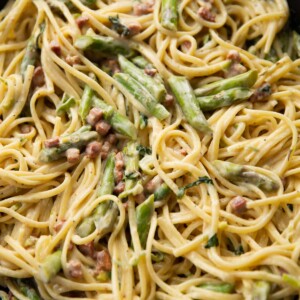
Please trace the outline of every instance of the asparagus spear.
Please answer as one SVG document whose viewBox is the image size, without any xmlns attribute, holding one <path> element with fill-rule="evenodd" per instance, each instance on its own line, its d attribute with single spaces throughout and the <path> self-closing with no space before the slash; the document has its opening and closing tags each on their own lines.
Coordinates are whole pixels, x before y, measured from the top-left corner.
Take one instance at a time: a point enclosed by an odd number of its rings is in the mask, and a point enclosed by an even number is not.
<svg viewBox="0 0 300 300">
<path fill-rule="evenodd" d="M 206 284 L 202 284 L 198 287 L 209 290 L 216 292 L 228 294 L 231 294 L 234 290 L 234 285 L 233 285 L 229 283 L 204 283 Z"/>
<path fill-rule="evenodd" d="M 142 192 L 143 190 L 140 179 L 141 176 L 138 170 L 139 170 L 139 154 L 137 150 L 137 145 L 139 145 L 135 142 L 130 142 L 132 143 L 128 143 L 126 147 L 124 147 L 123 151 L 125 162 L 125 189 L 119 196 L 120 199 L 126 198 L 130 195 L 136 195 Z"/>
<path fill-rule="evenodd" d="M 101 228 L 105 230 L 105 225 L 109 225 L 106 227 L 111 227 L 112 225 L 110 221 L 115 215 L 115 211 L 117 212 L 115 208 L 111 203 L 113 201 L 106 201 L 100 203 L 93 212 L 91 216 L 85 218 L 81 224 L 77 227 L 77 232 L 79 236 L 84 237 L 92 233 L 96 228 L 96 222 L 98 225 L 97 229 L 100 229 L 100 223 L 104 223 Z M 115 153 L 111 153 L 108 157 L 106 163 L 104 173 L 102 178 L 102 182 L 97 194 L 98 197 L 109 194 L 112 194 L 115 185 L 114 180 L 115 155 Z M 110 210 L 110 213 L 107 211 Z"/>
<path fill-rule="evenodd" d="M 97 139 L 99 134 L 95 131 L 86 131 L 84 132 L 79 132 L 81 133 L 75 132 L 66 136 L 61 136 L 59 139 L 59 145 L 56 147 L 44 148 L 41 152 L 39 158 L 40 161 L 45 163 L 54 161 L 64 157 L 66 151 L 71 148 L 75 148 L 80 149 L 86 145 L 90 142 Z"/>
<path fill-rule="evenodd" d="M 188 122 L 196 129 L 204 133 L 211 133 L 211 130 L 197 102 L 196 98 L 188 80 L 184 77 L 175 76 L 171 76 L 168 81 L 172 90 L 172 91 L 176 98 Z"/>
<path fill-rule="evenodd" d="M 107 56 L 111 57 L 120 54 L 127 56 L 129 56 L 133 54 L 133 52 L 128 45 L 124 40 L 116 39 L 115 39 L 111 37 L 107 37 L 96 35 L 91 36 L 87 35 L 83 36 L 81 36 L 76 40 L 74 44 L 76 48 L 77 48 L 84 51 L 89 50 L 95 51 L 97 54 L 101 54 L 103 57 L 107 57 Z"/>
<path fill-rule="evenodd" d="M 61 250 L 57 250 L 57 251 L 47 257 L 42 264 L 39 265 L 39 276 L 41 280 L 45 283 L 47 283 L 60 271 L 62 267 L 61 260 L 62 251 Z"/>
<path fill-rule="evenodd" d="M 270 293 L 271 287 L 269 283 L 265 281 L 256 281 L 253 286 L 251 298 L 251 300 L 267 300 Z"/>
<path fill-rule="evenodd" d="M 79 108 L 79 113 L 83 123 L 85 123 L 86 118 L 90 110 L 91 110 L 92 102 L 93 97 L 94 93 L 90 86 L 86 85 L 85 85 L 81 100 Z"/>
<path fill-rule="evenodd" d="M 27 284 L 23 281 L 19 279 L 18 278 L 17 283 L 18 285 L 22 294 L 26 296 L 29 300 L 41 300 L 40 296 L 39 295 L 36 290 Z"/>
<path fill-rule="evenodd" d="M 107 104 L 96 96 L 94 94 L 93 98 L 92 103 L 93 101 L 93 106 L 96 107 L 100 108 L 103 112 L 104 118 L 107 122 L 109 122 L 113 129 L 117 132 L 131 139 L 136 139 L 137 137 L 137 133 L 136 129 L 133 124 L 127 117 L 122 115 L 116 111 L 114 111 L 113 107 Z"/>
<path fill-rule="evenodd" d="M 145 87 L 136 80 L 131 76 L 128 74 L 120 73 L 118 73 L 114 75 L 114 77 L 121 85 L 123 91 L 125 90 L 132 94 L 136 100 L 142 104 L 150 114 L 156 117 L 157 119 L 162 120 L 166 118 L 170 115 L 169 113 L 164 106 L 157 102 L 156 100 Z"/>
<path fill-rule="evenodd" d="M 137 230 L 142 248 L 145 248 L 150 227 L 150 224 L 152 216 L 154 212 L 154 195 L 150 195 L 144 202 L 137 206 L 136 211 Z"/>
<path fill-rule="evenodd" d="M 67 112 L 68 113 L 71 107 L 72 107 L 76 104 L 76 100 L 72 97 L 64 93 L 61 101 L 58 106 L 56 110 L 57 115 L 60 116 Z"/>
<path fill-rule="evenodd" d="M 167 185 L 166 183 L 162 183 L 156 190 L 154 193 L 154 201 L 158 201 L 162 200 L 168 196 L 170 194 L 171 190 Z"/>
<path fill-rule="evenodd" d="M 178 19 L 178 0 L 162 0 L 161 17 L 161 22 L 163 27 L 172 31 L 177 31 Z"/>
<path fill-rule="evenodd" d="M 131 76 L 146 88 L 154 97 L 158 102 L 160 102 L 164 99 L 166 95 L 166 91 L 165 86 L 161 83 L 155 80 L 151 77 L 147 75 L 146 75 L 144 71 L 137 67 L 123 56 L 119 54 L 118 58 L 120 66 L 123 71 Z"/>
<path fill-rule="evenodd" d="M 266 176 L 253 171 L 245 166 L 240 165 L 229 162 L 217 160 L 213 162 L 213 164 L 220 174 L 220 175 L 224 177 L 228 180 L 238 184 L 241 183 L 249 183 L 254 185 L 267 192 L 274 192 L 279 189 L 279 185 L 273 180 Z"/>
<path fill-rule="evenodd" d="M 258 72 L 255 70 L 251 70 L 247 72 L 230 78 L 214 82 L 203 86 L 195 90 L 195 95 L 198 97 L 216 94 L 224 90 L 226 90 L 237 87 L 251 88 L 254 84 L 256 81 L 258 76 Z"/>
<path fill-rule="evenodd" d="M 142 56 L 136 56 L 130 60 L 137 66 L 142 69 L 149 68 L 153 68 L 153 65 Z"/>
<path fill-rule="evenodd" d="M 214 95 L 198 97 L 197 98 L 198 103 L 202 111 L 210 111 L 223 107 L 232 105 L 234 102 L 243 101 L 248 99 L 252 96 L 253 92 L 247 88 L 236 87 L 238 88 L 227 89 L 229 90 L 224 90 Z"/>
<path fill-rule="evenodd" d="M 23 59 L 21 63 L 21 69 L 20 71 L 22 76 L 24 77 L 25 74 L 28 66 L 30 65 L 35 66 L 36 63 L 39 57 L 38 49 L 35 36 L 32 36 L 28 41 L 28 42 Z"/>
</svg>

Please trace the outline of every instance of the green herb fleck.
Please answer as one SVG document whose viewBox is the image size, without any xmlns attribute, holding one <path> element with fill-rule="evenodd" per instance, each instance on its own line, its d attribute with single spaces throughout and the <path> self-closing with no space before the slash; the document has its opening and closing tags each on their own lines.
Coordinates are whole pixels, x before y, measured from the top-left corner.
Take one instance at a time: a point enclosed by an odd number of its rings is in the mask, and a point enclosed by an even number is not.
<svg viewBox="0 0 300 300">
<path fill-rule="evenodd" d="M 151 155 L 152 153 L 152 152 L 151 148 L 142 146 L 143 145 L 138 145 L 136 148 L 136 149 L 139 153 L 140 157 L 144 157 L 146 155 Z"/>
<path fill-rule="evenodd" d="M 211 237 L 210 237 L 206 245 L 205 246 L 206 249 L 213 247 L 215 247 L 219 246 L 219 241 L 217 235 L 218 234 L 215 234 Z"/>
<path fill-rule="evenodd" d="M 119 16 L 118 15 L 114 17 L 110 16 L 109 17 L 109 21 L 111 22 L 112 26 L 111 28 L 119 34 L 124 37 L 126 37 L 130 35 L 130 29 L 129 31 L 128 27 L 121 23 Z"/>
<path fill-rule="evenodd" d="M 201 177 L 200 177 L 195 181 L 183 187 L 181 187 L 177 193 L 177 197 L 180 198 L 182 198 L 183 197 L 186 190 L 190 188 L 198 185 L 202 183 L 211 184 L 213 183 L 211 179 L 209 177 L 205 176 Z"/>
</svg>

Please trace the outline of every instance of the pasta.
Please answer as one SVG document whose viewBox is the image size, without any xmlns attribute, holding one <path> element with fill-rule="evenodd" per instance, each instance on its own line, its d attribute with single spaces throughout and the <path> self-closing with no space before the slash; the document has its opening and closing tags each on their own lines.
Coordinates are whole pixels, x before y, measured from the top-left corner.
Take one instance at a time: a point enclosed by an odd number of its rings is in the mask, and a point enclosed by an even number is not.
<svg viewBox="0 0 300 300">
<path fill-rule="evenodd" d="M 154 1 L 102 0 L 10 0 L 1 12 L 0 37 L 0 259 L 1 299 L 102 299 L 295 299 L 299 296 L 300 280 L 299 256 L 300 196 L 300 145 L 298 139 L 300 124 L 300 36 L 288 27 L 288 8 L 285 0 L 158 0 Z"/>
</svg>

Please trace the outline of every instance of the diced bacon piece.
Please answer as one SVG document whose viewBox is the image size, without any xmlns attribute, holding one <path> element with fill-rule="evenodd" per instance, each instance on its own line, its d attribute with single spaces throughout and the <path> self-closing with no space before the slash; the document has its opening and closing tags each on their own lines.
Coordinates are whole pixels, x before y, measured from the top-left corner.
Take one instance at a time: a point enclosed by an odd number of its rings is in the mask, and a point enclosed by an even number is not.
<svg viewBox="0 0 300 300">
<path fill-rule="evenodd" d="M 116 183 L 119 183 L 123 178 L 124 161 L 122 152 L 118 152 L 115 157 L 115 163 L 114 176 Z"/>
<path fill-rule="evenodd" d="M 167 94 L 164 101 L 164 105 L 167 107 L 169 107 L 173 105 L 174 103 L 174 99 L 173 95 L 169 94 Z"/>
<path fill-rule="evenodd" d="M 240 196 L 236 196 L 232 201 L 231 204 L 232 209 L 235 214 L 240 214 L 244 213 L 247 209 L 246 205 L 247 203 L 246 199 L 244 197 Z"/>
<path fill-rule="evenodd" d="M 68 64 L 72 66 L 78 64 L 76 65 L 81 64 L 81 60 L 79 56 L 75 55 L 74 56 L 68 55 L 67 56 L 65 59 L 65 60 Z"/>
<path fill-rule="evenodd" d="M 186 40 L 182 43 L 182 46 L 187 50 L 189 50 L 190 49 L 192 45 L 190 41 Z"/>
<path fill-rule="evenodd" d="M 55 232 L 59 232 L 62 228 L 65 222 L 65 220 L 59 220 L 55 223 L 54 228 Z"/>
<path fill-rule="evenodd" d="M 107 141 L 105 141 L 102 147 L 100 154 L 102 160 L 106 159 L 108 154 L 111 149 L 112 145 Z"/>
<path fill-rule="evenodd" d="M 95 126 L 96 131 L 102 136 L 105 136 L 108 132 L 110 130 L 111 126 L 109 123 L 104 120 L 101 120 L 97 122 Z"/>
<path fill-rule="evenodd" d="M 106 63 L 107 66 L 111 71 L 113 75 L 121 71 L 118 61 L 115 59 L 108 59 Z"/>
<path fill-rule="evenodd" d="M 78 245 L 78 247 L 81 253 L 83 253 L 83 254 L 88 256 L 94 258 L 95 253 L 94 244 L 95 243 L 91 242 L 87 244 Z"/>
<path fill-rule="evenodd" d="M 134 15 L 140 16 L 143 15 L 148 14 L 153 12 L 153 2 L 148 2 L 144 3 L 138 3 L 133 6 L 133 11 Z"/>
<path fill-rule="evenodd" d="M 242 62 L 241 61 L 241 58 L 239 52 L 235 50 L 230 50 L 228 53 L 226 58 L 238 63 Z"/>
<path fill-rule="evenodd" d="M 88 23 L 89 19 L 87 16 L 81 16 L 76 19 L 76 23 L 81 30 L 87 23 Z"/>
<path fill-rule="evenodd" d="M 114 191 L 113 189 L 114 194 L 118 195 L 124 191 L 125 189 L 125 185 L 124 181 L 121 181 L 115 186 Z"/>
<path fill-rule="evenodd" d="M 98 121 L 100 121 L 103 115 L 103 111 L 99 108 L 92 108 L 89 113 L 86 119 L 87 123 L 91 125 L 91 126 L 95 126 Z"/>
<path fill-rule="evenodd" d="M 62 55 L 61 54 L 61 47 L 57 41 L 53 40 L 50 43 L 50 49 L 58 56 Z"/>
<path fill-rule="evenodd" d="M 112 265 L 110 256 L 108 251 L 107 250 L 103 250 L 99 252 L 98 252 L 96 256 L 97 261 L 96 264 L 96 271 L 111 271 Z"/>
<path fill-rule="evenodd" d="M 112 145 L 116 144 L 117 140 L 117 136 L 114 134 L 110 134 L 106 137 L 106 141 Z"/>
<path fill-rule="evenodd" d="M 138 204 L 140 204 L 145 201 L 146 198 L 145 197 L 144 193 L 141 193 L 137 195 L 134 197 L 135 202 Z"/>
<path fill-rule="evenodd" d="M 208 6 L 206 7 L 202 6 L 204 7 L 200 7 L 198 11 L 198 15 L 205 20 L 211 22 L 215 22 L 215 15 L 213 14 Z"/>
<path fill-rule="evenodd" d="M 78 260 L 73 259 L 69 261 L 67 265 L 67 269 L 70 276 L 74 278 L 81 278 L 83 276 L 82 267 L 82 266 L 79 260 Z"/>
<path fill-rule="evenodd" d="M 92 159 L 97 157 L 100 153 L 102 148 L 102 144 L 100 142 L 94 141 L 92 142 L 90 142 L 86 147 L 86 151 L 85 149 L 86 155 L 87 157 Z"/>
<path fill-rule="evenodd" d="M 144 71 L 146 74 L 152 77 L 154 77 L 157 73 L 157 69 L 153 68 L 146 68 Z"/>
<path fill-rule="evenodd" d="M 23 124 L 20 129 L 21 131 L 21 133 L 26 134 L 30 133 L 33 127 L 31 125 L 27 124 Z"/>
<path fill-rule="evenodd" d="M 43 69 L 41 66 L 39 66 L 34 69 L 34 71 L 32 81 L 33 87 L 40 87 L 44 85 L 45 83 L 45 77 Z"/>
<path fill-rule="evenodd" d="M 154 178 L 147 182 L 145 186 L 145 190 L 150 193 L 154 193 L 157 188 L 161 185 L 162 181 L 162 180 L 159 176 L 155 176 Z"/>
<path fill-rule="evenodd" d="M 233 77 L 246 72 L 247 70 L 242 64 L 233 62 L 228 71 L 226 72 L 225 77 L 228 78 Z"/>
<path fill-rule="evenodd" d="M 129 29 L 131 37 L 133 35 L 139 34 L 142 29 L 142 25 L 139 22 L 135 21 L 133 22 L 131 22 L 127 24 L 127 28 Z"/>
<path fill-rule="evenodd" d="M 55 137 L 44 141 L 44 144 L 46 148 L 49 148 L 58 146 L 60 142 L 59 139 L 59 137 Z"/>
<path fill-rule="evenodd" d="M 80 157 L 80 150 L 76 148 L 71 148 L 66 151 L 67 162 L 68 161 L 70 163 L 77 163 L 79 161 Z"/>
</svg>

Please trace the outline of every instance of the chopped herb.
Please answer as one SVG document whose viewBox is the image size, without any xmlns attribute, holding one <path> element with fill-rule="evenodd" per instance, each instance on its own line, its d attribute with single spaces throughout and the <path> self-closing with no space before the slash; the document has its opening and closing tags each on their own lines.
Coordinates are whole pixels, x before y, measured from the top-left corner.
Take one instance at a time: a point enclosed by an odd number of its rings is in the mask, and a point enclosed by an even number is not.
<svg viewBox="0 0 300 300">
<path fill-rule="evenodd" d="M 146 155 L 151 155 L 152 153 L 152 152 L 151 148 L 142 146 L 143 145 L 138 145 L 136 149 L 139 153 L 140 157 L 144 157 Z"/>
<path fill-rule="evenodd" d="M 242 245 L 240 245 L 235 249 L 234 253 L 237 255 L 240 255 L 245 253 L 243 248 Z"/>
<path fill-rule="evenodd" d="M 201 177 L 200 177 L 195 181 L 191 183 L 186 185 L 186 186 L 180 188 L 177 194 L 178 199 L 183 197 L 186 190 L 190 188 L 198 185 L 202 183 L 211 184 L 213 183 L 211 179 L 209 177 L 205 176 Z"/>
<path fill-rule="evenodd" d="M 143 129 L 147 127 L 148 123 L 148 117 L 143 114 L 141 114 L 139 119 L 140 129 Z"/>
<path fill-rule="evenodd" d="M 123 180 L 124 179 L 134 180 L 140 178 L 141 174 L 138 172 L 135 171 L 127 173 L 125 172 Z"/>
<path fill-rule="evenodd" d="M 206 245 L 205 246 L 206 249 L 213 247 L 215 247 L 219 246 L 219 242 L 218 239 L 217 234 L 215 234 L 211 237 L 210 237 Z"/>
<path fill-rule="evenodd" d="M 154 252 L 156 253 L 151 253 L 151 257 L 152 261 L 156 262 L 160 262 L 163 261 L 165 256 L 164 253 L 160 252 Z"/>
<path fill-rule="evenodd" d="M 126 37 L 130 35 L 130 29 L 129 31 L 128 27 L 121 23 L 119 16 L 118 15 L 114 17 L 110 16 L 109 17 L 109 21 L 111 22 L 112 26 L 111 28 L 119 34 L 124 37 Z"/>
</svg>

